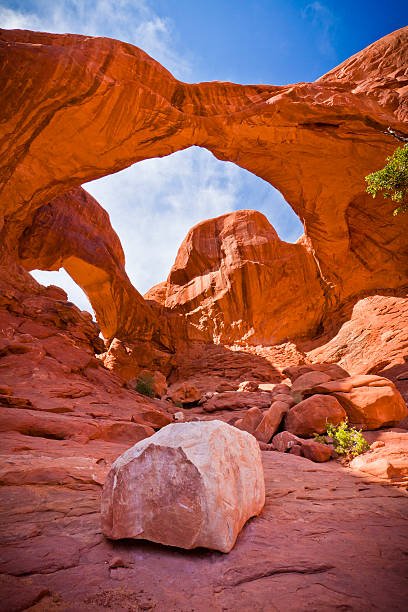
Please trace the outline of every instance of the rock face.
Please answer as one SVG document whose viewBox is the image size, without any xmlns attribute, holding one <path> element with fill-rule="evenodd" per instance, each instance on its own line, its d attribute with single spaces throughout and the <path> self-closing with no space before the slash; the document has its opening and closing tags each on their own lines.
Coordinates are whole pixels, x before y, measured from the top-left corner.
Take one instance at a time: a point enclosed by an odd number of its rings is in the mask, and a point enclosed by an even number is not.
<svg viewBox="0 0 408 612">
<path fill-rule="evenodd" d="M 393 204 L 366 196 L 363 176 L 379 167 L 399 143 L 392 134 L 406 138 L 407 30 L 403 28 L 370 46 L 314 83 L 283 86 L 243 86 L 227 83 L 182 84 L 140 49 L 109 39 L 19 31 L 0 32 L 0 80 L 2 97 L 0 131 L 0 397 L 1 412 L 0 565 L 1 610 L 41 609 L 188 610 L 280 610 L 298 612 L 308 600 L 315 609 L 406 609 L 406 555 L 401 544 L 406 526 L 406 493 L 372 483 L 374 479 L 406 486 L 406 442 L 403 431 L 374 432 L 380 445 L 355 460 L 357 478 L 336 462 L 313 466 L 305 457 L 321 463 L 329 458 L 330 448 L 281 431 L 263 448 L 290 452 L 263 452 L 267 497 L 262 519 L 248 522 L 230 555 L 189 551 L 104 539 L 100 532 L 100 492 L 112 462 L 140 439 L 148 449 L 155 430 L 170 424 L 174 410 L 170 403 L 144 397 L 125 385 L 145 370 L 163 372 L 171 386 L 187 380 L 199 393 L 236 391 L 241 381 L 259 381 L 258 392 L 240 393 L 242 405 L 220 399 L 215 415 L 255 434 L 273 399 L 291 409 L 290 387 L 281 383 L 285 372 L 293 380 L 316 369 L 336 380 L 351 374 L 381 374 L 395 380 L 408 401 L 407 364 L 402 361 L 408 344 L 407 253 L 408 216 L 392 217 Z M 166 155 L 192 145 L 207 147 L 219 159 L 235 162 L 276 186 L 304 223 L 305 235 L 294 245 L 282 243 L 262 214 L 243 210 L 199 225 L 186 238 L 168 280 L 141 297 L 126 276 L 122 248 L 105 212 L 79 185 L 147 158 Z M 62 265 L 90 296 L 100 327 L 71 303 L 62 289 L 38 285 L 26 270 L 55 269 Z M 352 408 L 371 425 L 393 423 L 407 412 L 394 392 L 393 408 L 375 393 L 354 388 L 338 392 L 352 397 Z M 199 405 L 174 415 L 175 419 L 210 419 L 215 417 Z M 170 527 L 191 543 L 192 533 L 172 520 Z M 257 402 L 260 390 L 272 391 L 265 401 Z M 195 470 L 187 462 L 176 477 Z M 350 558 L 350 541 L 360 553 Z"/>
<path fill-rule="evenodd" d="M 315 433 L 321 434 L 326 432 L 327 423 L 337 425 L 347 417 L 346 412 L 336 398 L 329 396 L 316 394 L 304 400 L 291 408 L 285 418 L 285 429 L 290 432 L 298 436 L 310 437 Z"/>
<path fill-rule="evenodd" d="M 171 351 L 179 338 L 252 343 L 278 342 L 290 336 L 311 337 L 336 314 L 339 305 L 381 288 L 393 293 L 407 284 L 407 217 L 393 218 L 392 203 L 379 204 L 364 192 L 363 176 L 381 166 L 398 143 L 393 134 L 404 134 L 407 115 L 404 71 L 407 61 L 407 29 L 399 30 L 376 42 L 313 83 L 283 86 L 243 86 L 227 83 L 184 84 L 172 77 L 166 70 L 139 49 L 115 40 L 22 31 L 1 31 L 3 111 L 4 140 L 9 145 L 0 151 L 0 174 L 5 183 L 0 198 L 4 248 L 17 257 L 20 248 L 25 265 L 55 266 L 57 261 L 69 270 L 91 297 L 106 337 L 130 341 L 144 337 Z M 186 239 L 165 287 L 156 288 L 151 297 L 169 305 L 164 309 L 141 299 L 123 277 L 123 262 L 105 248 L 115 238 L 90 220 L 87 195 L 72 190 L 86 181 L 114 172 L 142 159 L 165 155 L 192 145 L 205 146 L 219 159 L 233 161 L 276 186 L 304 222 L 305 236 L 295 246 L 280 242 L 273 229 L 259 213 L 244 211 L 199 225 Z M 57 252 L 38 242 L 42 222 L 58 236 L 62 215 L 60 197 L 73 201 L 63 225 L 81 228 L 77 238 L 73 230 L 66 245 L 56 240 Z M 99 257 L 90 256 L 83 237 L 96 244 L 100 233 L 104 234 Z M 7 67 L 18 64 L 25 90 L 20 89 Z M 280 323 L 270 322 L 276 314 Z"/>
<path fill-rule="evenodd" d="M 239 533 L 247 520 L 261 512 L 265 502 L 265 489 L 260 450 L 254 438 L 248 434 L 219 421 L 205 423 L 174 424 L 162 429 L 145 444 L 141 442 L 127 451 L 115 461 L 105 483 L 102 498 L 102 532 L 111 539 L 130 538 L 143 539 L 188 549 L 202 547 L 228 552 L 232 549 Z"/>
<path fill-rule="evenodd" d="M 45 205 L 36 210 L 30 226 L 26 227 L 19 241 L 18 250 L 19 260 L 26 269 L 56 270 L 63 267 L 78 285 L 83 288 L 98 315 L 98 321 L 102 328 L 104 337 L 110 340 L 117 334 L 121 337 L 135 335 L 141 340 L 151 340 L 154 328 L 157 324 L 155 314 L 146 304 L 142 297 L 132 285 L 125 271 L 125 259 L 121 243 L 110 223 L 109 216 L 93 197 L 81 188 L 77 188 Z M 128 328 L 122 312 L 134 310 L 133 323 L 139 322 L 138 327 L 134 329 Z"/>
<path fill-rule="evenodd" d="M 183 313 L 194 326 L 202 331 L 205 339 L 226 344 L 241 340 L 251 343 L 276 344 L 287 338 L 304 335 L 317 328 L 321 321 L 324 302 L 317 266 L 312 254 L 301 244 L 289 244 L 281 241 L 265 216 L 256 211 L 243 210 L 203 222 L 191 229 L 178 251 L 175 263 L 168 277 L 165 304 L 172 312 Z M 285 296 L 285 316 L 281 317 L 283 296 Z"/>
<path fill-rule="evenodd" d="M 393 383 L 388 379 L 374 375 L 368 376 L 360 375 L 317 385 L 309 392 L 320 394 L 331 394 L 343 407 L 351 423 L 361 425 L 366 429 L 376 429 L 387 426 L 391 427 L 397 425 L 408 413 L 408 409 L 403 399 Z"/>
<path fill-rule="evenodd" d="M 353 459 L 351 463 L 351 468 L 374 476 L 383 481 L 390 482 L 394 484 L 406 485 L 408 482 L 408 432 L 400 429 L 393 431 L 370 432 L 364 436 L 370 440 L 375 440 L 371 445 L 370 451 Z"/>
<path fill-rule="evenodd" d="M 341 324 L 328 329 L 317 341 L 303 344 L 302 347 L 308 354 L 309 359 L 313 362 L 328 361 L 336 361 L 352 375 L 361 374 L 378 374 L 393 375 L 393 368 L 403 363 L 403 356 L 407 354 L 408 338 L 408 299 L 406 290 L 402 290 L 397 296 L 381 295 L 380 291 L 375 295 L 361 299 L 355 303 L 348 301 L 338 314 Z M 342 378 L 349 374 L 337 377 Z"/>
</svg>

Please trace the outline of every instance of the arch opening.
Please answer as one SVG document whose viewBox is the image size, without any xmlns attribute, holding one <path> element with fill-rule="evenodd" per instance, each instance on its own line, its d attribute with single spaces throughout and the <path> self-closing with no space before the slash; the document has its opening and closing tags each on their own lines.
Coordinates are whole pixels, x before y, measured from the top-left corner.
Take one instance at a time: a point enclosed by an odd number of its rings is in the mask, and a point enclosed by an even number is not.
<svg viewBox="0 0 408 612">
<path fill-rule="evenodd" d="M 178 249 L 191 227 L 202 221 L 241 209 L 253 209 L 263 213 L 274 227 L 282 240 L 293 243 L 304 233 L 302 223 L 278 191 L 267 182 L 231 162 L 223 162 L 214 157 L 208 150 L 194 146 L 165 157 L 144 160 L 122 171 L 85 184 L 84 188 L 89 191 L 110 215 L 111 222 L 121 241 L 126 259 L 126 270 L 134 286 L 143 294 L 155 285 L 166 279 L 175 260 Z"/>
<path fill-rule="evenodd" d="M 55 285 L 64 289 L 68 296 L 68 300 L 76 305 L 80 310 L 84 310 L 90 313 L 95 321 L 95 314 L 87 296 L 81 288 L 69 275 L 63 267 L 58 270 L 54 271 L 33 270 L 29 273 L 34 277 L 36 281 L 45 286 L 51 285 Z"/>
</svg>

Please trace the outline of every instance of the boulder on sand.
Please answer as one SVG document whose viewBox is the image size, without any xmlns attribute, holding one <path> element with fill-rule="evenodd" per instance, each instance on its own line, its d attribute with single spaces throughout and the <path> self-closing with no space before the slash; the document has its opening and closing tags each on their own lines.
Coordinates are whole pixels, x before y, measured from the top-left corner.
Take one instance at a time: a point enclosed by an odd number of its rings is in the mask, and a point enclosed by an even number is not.
<svg viewBox="0 0 408 612">
<path fill-rule="evenodd" d="M 188 549 L 202 547 L 228 552 L 232 549 L 240 531 L 248 519 L 260 513 L 265 503 L 265 489 L 261 455 L 258 443 L 252 435 L 215 419 L 207 422 L 193 422 L 168 425 L 149 438 L 138 443 L 121 455 L 112 466 L 103 489 L 101 511 L 102 534 L 111 539 L 131 538 L 147 540 Z"/>
</svg>

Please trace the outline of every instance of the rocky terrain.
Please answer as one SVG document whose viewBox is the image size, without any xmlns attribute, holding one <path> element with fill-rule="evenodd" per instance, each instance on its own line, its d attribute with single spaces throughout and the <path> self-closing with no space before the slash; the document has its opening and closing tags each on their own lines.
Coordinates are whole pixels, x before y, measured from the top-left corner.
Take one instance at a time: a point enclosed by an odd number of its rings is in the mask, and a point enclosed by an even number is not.
<svg viewBox="0 0 408 612">
<path fill-rule="evenodd" d="M 401 29 L 376 42 L 313 83 L 278 86 L 244 86 L 228 83 L 183 84 L 137 47 L 111 39 L 0 30 L 0 78 L 2 97 L 0 132 L 0 414 L 1 438 L 0 607 L 1 611 L 101 611 L 314 610 L 405 610 L 407 601 L 408 365 L 408 215 L 392 216 L 393 204 L 366 195 L 364 176 L 379 167 L 407 134 L 408 29 Z M 100 522 L 101 490 L 113 461 L 129 447 L 175 421 L 209 421 L 217 419 L 254 435 L 261 449 L 267 502 L 261 514 L 247 523 L 229 554 L 200 549 L 187 551 L 142 541 L 110 541 L 102 536 Z M 193 145 L 205 147 L 221 160 L 230 160 L 277 186 L 304 224 L 305 232 L 295 245 L 283 242 L 263 215 L 250 209 L 203 221 L 188 232 L 167 279 L 142 296 L 127 278 L 123 250 L 106 212 L 80 185 L 144 159 L 164 155 Z M 326 419 L 335 424 L 346 418 L 363 429 L 372 449 L 346 465 L 335 458 L 334 447 L 313 441 L 313 432 L 324 434 Z M 70 302 L 61 288 L 40 286 L 28 272 L 34 269 L 54 270 L 63 267 L 89 296 L 97 321 Z M 142 377 L 151 381 L 154 398 L 138 393 Z"/>
</svg>

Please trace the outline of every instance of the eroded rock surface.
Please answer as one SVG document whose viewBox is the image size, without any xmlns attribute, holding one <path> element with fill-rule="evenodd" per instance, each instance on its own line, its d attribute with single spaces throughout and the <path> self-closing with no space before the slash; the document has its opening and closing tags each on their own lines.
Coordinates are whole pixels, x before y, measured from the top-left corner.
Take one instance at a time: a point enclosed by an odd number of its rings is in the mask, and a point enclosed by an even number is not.
<svg viewBox="0 0 408 612">
<path fill-rule="evenodd" d="M 280 432 L 272 440 L 290 453 L 263 452 L 267 499 L 262 515 L 246 524 L 231 554 L 171 549 L 145 542 L 109 542 L 102 537 L 99 524 L 100 492 L 112 462 L 133 444 L 172 422 L 175 405 L 147 398 L 124 386 L 144 370 L 163 372 L 170 385 L 186 383 L 211 403 L 211 393 L 240 395 L 242 404 L 213 400 L 214 412 L 206 412 L 202 406 L 188 407 L 182 419 L 223 420 L 257 430 L 273 400 L 282 403 L 282 412 L 292 409 L 285 371 L 293 380 L 311 369 L 326 373 L 334 381 L 349 374 L 380 374 L 393 380 L 408 401 L 406 350 L 408 339 L 407 261 L 408 216 L 392 217 L 393 203 L 373 201 L 365 192 L 364 175 L 380 167 L 399 142 L 392 134 L 406 136 L 407 28 L 382 38 L 314 83 L 283 86 L 243 86 L 226 83 L 183 84 L 134 46 L 107 39 L 17 31 L 0 33 L 2 112 L 0 140 L 0 379 L 1 427 L 0 516 L 0 609 L 66 612 L 139 609 L 163 611 L 280 610 L 406 610 L 406 493 L 372 481 L 406 485 L 406 431 L 376 432 L 378 445 L 356 461 L 358 477 L 332 460 L 323 466 L 308 461 L 327 461 L 330 448 Z M 79 187 L 83 182 L 117 171 L 139 160 L 165 155 L 192 145 L 207 147 L 216 157 L 236 163 L 277 186 L 304 223 L 305 235 L 294 245 L 284 244 L 259 212 L 242 211 L 200 224 L 186 238 L 169 278 L 142 298 L 125 277 L 123 251 L 103 209 Z M 69 303 L 62 289 L 38 285 L 26 271 L 34 268 L 55 269 L 62 265 L 88 293 L 107 342 L 105 347 L 91 316 Z M 398 398 L 398 411 L 374 416 L 377 426 L 396 422 L 406 411 Z M 241 382 L 259 381 L 257 392 L 237 392 Z"/>
<path fill-rule="evenodd" d="M 11 612 L 40 600 L 39 609 L 102 611 L 109 607 L 117 612 L 126 612 L 130 604 L 159 612 L 194 610 L 198 612 L 251 609 L 262 612 L 272 604 L 280 611 L 351 609 L 405 610 L 407 561 L 404 553 L 407 534 L 406 505 L 408 496 L 402 491 L 371 482 L 369 477 L 354 477 L 337 463 L 313 464 L 301 457 L 273 452 L 263 452 L 263 460 L 266 488 L 266 503 L 261 516 L 248 522 L 243 529 L 234 548 L 228 555 L 200 550 L 188 552 L 143 541 L 109 541 L 102 536 L 100 529 L 100 505 L 101 485 L 96 482 L 82 482 L 82 486 L 56 486 L 37 482 L 28 488 L 16 484 L 0 488 L 1 504 L 1 561 L 3 601 L 1 610 Z"/>
<path fill-rule="evenodd" d="M 408 409 L 401 395 L 389 379 L 373 375 L 362 375 L 318 384 L 310 390 L 310 394 L 330 394 L 342 405 L 351 423 L 362 425 L 366 429 L 377 429 L 381 427 L 391 427 L 396 425 L 408 415 Z"/>
<path fill-rule="evenodd" d="M 163 313 L 124 285 L 122 263 L 117 260 L 118 284 L 112 276 L 112 257 L 101 253 L 102 265 L 91 271 L 106 300 L 94 297 L 96 309 L 109 339 L 132 340 L 143 334 L 163 347 L 172 348 L 174 339 L 215 339 L 224 342 L 281 342 L 291 335 L 312 336 L 318 332 L 321 324 L 330 322 L 341 304 L 380 289 L 394 293 L 407 285 L 407 219 L 392 217 L 392 202 L 384 202 L 381 207 L 364 191 L 364 176 L 381 166 L 398 143 L 393 135 L 406 133 L 406 95 L 407 31 L 404 27 L 369 46 L 315 82 L 283 86 L 243 86 L 227 83 L 184 84 L 138 48 L 118 41 L 79 36 L 3 30 L 1 34 L 3 109 L 6 147 L 0 150 L 0 173 L 4 179 L 0 202 L 7 248 L 16 254 L 21 236 L 26 235 L 22 255 L 30 259 L 38 226 L 37 211 L 59 197 L 70 198 L 68 191 L 86 181 L 114 172 L 142 159 L 164 155 L 194 145 L 207 147 L 217 158 L 235 162 L 278 187 L 305 225 L 305 237 L 292 246 L 278 240 L 272 227 L 259 219 L 259 213 L 240 212 L 208 223 L 194 233 L 192 259 L 182 249 L 167 283 L 166 304 L 183 316 L 184 323 Z M 77 244 L 71 239 L 69 256 L 64 252 L 61 259 L 86 288 L 78 263 L 85 251 L 81 232 Z M 77 208 L 75 223 L 94 236 L 89 217 L 82 222 Z M 24 88 L 20 88 L 10 74 L 10 65 L 18 65 Z M 285 271 L 270 264 L 281 256 L 285 262 Z M 263 315 L 265 311 L 273 315 L 279 311 L 279 325 Z M 206 324 L 196 326 L 195 313 L 201 311 Z M 240 299 L 248 300 L 245 317 L 241 317 Z M 150 297 L 163 300 L 163 286 Z M 223 271 L 235 283 L 232 289 L 222 277 Z M 119 320 L 114 300 L 119 297 L 121 308 Z M 233 218 L 236 227 L 233 233 L 227 227 Z M 220 323 L 214 326 L 212 316 L 218 313 Z M 226 253 L 220 257 L 220 245 L 227 245 Z M 129 294 L 138 306 L 129 308 Z M 265 295 L 269 283 L 276 288 Z M 200 285 L 210 291 L 200 295 Z M 93 142 L 93 147 L 84 147 L 83 142 Z M 305 284 L 310 290 L 305 300 Z"/>
</svg>

